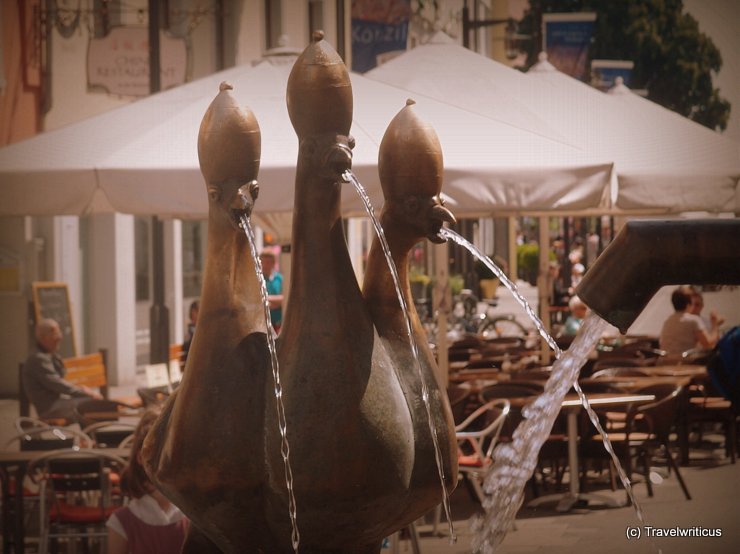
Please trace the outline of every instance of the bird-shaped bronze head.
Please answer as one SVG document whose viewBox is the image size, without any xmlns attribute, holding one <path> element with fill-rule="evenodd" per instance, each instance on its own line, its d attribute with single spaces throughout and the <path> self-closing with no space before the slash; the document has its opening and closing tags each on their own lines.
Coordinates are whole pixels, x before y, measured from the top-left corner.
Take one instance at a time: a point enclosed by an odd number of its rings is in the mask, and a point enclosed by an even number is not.
<svg viewBox="0 0 740 554">
<path fill-rule="evenodd" d="M 198 139 L 198 152 L 200 167 L 205 179 L 211 208 L 219 206 L 228 212 L 233 224 L 238 226 L 240 218 L 244 215 L 250 216 L 258 192 L 257 177 L 259 169 L 261 150 L 261 136 L 259 126 L 253 113 L 248 109 L 241 108 L 231 93 L 232 86 L 224 82 L 220 86 L 219 93 L 208 107 L 201 123 Z"/>
<path fill-rule="evenodd" d="M 386 130 L 380 146 L 378 166 L 382 189 L 389 209 L 402 211 L 397 215 L 408 219 L 408 223 L 417 229 L 421 236 L 425 236 L 432 242 L 441 243 L 446 241 L 438 233 L 445 222 L 452 223 L 456 221 L 454 215 L 446 208 L 440 195 L 443 179 L 443 159 L 441 147 L 435 130 L 418 116 L 413 108 L 415 101 L 409 99 L 406 104 L 393 119 Z"/>
</svg>

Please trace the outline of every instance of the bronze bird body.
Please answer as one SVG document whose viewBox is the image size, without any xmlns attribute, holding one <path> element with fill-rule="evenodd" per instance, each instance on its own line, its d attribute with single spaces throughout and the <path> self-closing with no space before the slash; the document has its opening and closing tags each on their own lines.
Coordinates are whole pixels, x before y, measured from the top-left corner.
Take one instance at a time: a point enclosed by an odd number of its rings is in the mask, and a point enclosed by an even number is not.
<svg viewBox="0 0 740 554">
<path fill-rule="evenodd" d="M 341 176 L 351 165 L 351 89 L 344 64 L 323 40 L 314 40 L 295 64 L 288 86 L 288 109 L 300 140 L 295 192 L 290 295 L 278 347 L 297 504 L 297 518 L 301 536 L 301 552 L 378 552 L 382 539 L 394 530 L 396 500 L 408 487 L 413 459 L 413 439 L 406 401 L 390 359 L 377 334 L 350 263 L 340 211 Z M 278 468 L 280 444 L 276 423 L 267 418 L 267 450 L 271 468 Z M 267 519 L 277 521 L 287 510 L 284 498 L 277 498 Z M 270 491 L 280 491 L 280 486 L 271 482 Z M 270 477 L 282 482 L 282 471 Z"/>
<path fill-rule="evenodd" d="M 257 195 L 256 179 L 259 164 L 260 148 L 259 128 L 251 113 L 242 111 L 228 91 L 224 85 L 204 117 L 199 138 L 199 156 L 209 195 L 208 243 L 199 317 L 182 382 L 147 438 L 144 453 L 149 473 L 157 485 L 222 552 L 255 552 L 271 543 L 263 537 L 267 525 L 263 514 L 267 470 L 264 452 L 264 421 L 271 373 L 259 282 L 245 233 L 239 226 L 239 218 L 250 213 Z M 192 537 L 192 549 L 184 551 L 199 552 L 204 547 Z"/>
<path fill-rule="evenodd" d="M 246 237 L 238 222 L 250 214 L 257 195 L 256 179 L 259 163 L 259 129 L 251 113 L 240 110 L 225 86 L 206 112 L 199 137 L 199 156 L 209 195 L 208 249 L 199 318 L 183 381 L 146 439 L 144 454 L 147 469 L 157 486 L 194 522 L 183 552 L 284 553 L 294 552 L 285 453 L 289 452 L 301 554 L 378 553 L 383 539 L 436 505 L 442 496 L 418 374 L 403 327 L 398 299 L 390 292 L 388 267 L 372 247 L 364 296 L 357 282 L 347 250 L 340 208 L 340 194 L 352 161 L 352 92 L 346 66 L 318 34 L 293 67 L 288 86 L 288 110 L 299 140 L 295 192 L 290 290 L 277 350 L 285 427 L 278 416 L 260 287 Z M 420 352 L 423 377 L 431 393 L 431 407 L 440 442 L 447 487 L 452 488 L 456 478 L 454 434 L 445 397 L 434 375 L 434 363 L 413 308 L 405 272 L 409 248 L 421 237 L 435 235 L 449 215 L 423 178 L 420 185 L 388 194 L 383 219 L 403 281 Z"/>
<path fill-rule="evenodd" d="M 414 356 L 406 321 L 380 241 L 375 237 L 370 251 L 364 280 L 363 293 L 382 341 L 391 355 L 393 365 L 398 368 L 403 389 L 407 399 L 414 430 L 414 463 L 411 482 L 406 496 L 401 524 L 410 523 L 441 502 L 443 491 L 435 459 L 435 448 L 432 439 L 427 408 L 422 397 L 422 378 L 427 388 L 430 411 L 437 436 L 446 487 L 450 493 L 457 483 L 457 452 L 454 428 L 446 392 L 439 380 L 436 363 L 414 305 L 408 278 L 409 255 L 414 245 L 425 238 L 438 242 L 443 242 L 437 235 L 443 223 L 455 221 L 454 216 L 443 206 L 439 197 L 442 181 L 442 154 L 436 134 L 415 115 L 410 102 L 389 125 L 380 147 L 379 168 L 385 199 L 380 218 L 392 257 L 398 272 L 399 282 L 410 320 L 411 331 L 418 349 L 418 361 Z"/>
</svg>

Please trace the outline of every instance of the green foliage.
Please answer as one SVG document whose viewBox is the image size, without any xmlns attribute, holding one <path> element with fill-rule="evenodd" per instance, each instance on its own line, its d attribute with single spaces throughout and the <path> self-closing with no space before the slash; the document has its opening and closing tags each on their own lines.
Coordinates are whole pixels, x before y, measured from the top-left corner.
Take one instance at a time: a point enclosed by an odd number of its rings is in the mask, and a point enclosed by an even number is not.
<svg viewBox="0 0 740 554">
<path fill-rule="evenodd" d="M 428 275 L 420 271 L 418 268 L 412 267 L 409 272 L 409 282 L 414 283 L 419 283 L 425 287 L 429 285 L 431 281 L 431 277 Z"/>
<path fill-rule="evenodd" d="M 721 54 L 710 38 L 700 31 L 697 21 L 689 13 L 683 13 L 683 0 L 530 0 L 530 8 L 525 14 L 520 26 L 520 33 L 532 35 L 538 45 L 540 34 L 539 23 L 542 13 L 590 11 L 597 14 L 594 36 L 589 55 L 591 59 L 621 59 L 634 61 L 631 88 L 647 89 L 649 99 L 714 130 L 725 130 L 731 107 L 729 102 L 720 96 L 720 91 L 713 86 L 712 72 L 718 72 L 723 64 Z M 527 69 L 536 62 L 538 51 L 528 51 Z"/>
<path fill-rule="evenodd" d="M 539 260 L 539 247 L 537 243 L 526 243 L 517 246 L 517 265 L 519 269 L 519 276 L 535 286 L 538 272 Z"/>
<path fill-rule="evenodd" d="M 449 283 L 450 291 L 453 296 L 460 294 L 464 287 L 464 277 L 460 274 L 450 274 L 449 277 Z"/>
</svg>

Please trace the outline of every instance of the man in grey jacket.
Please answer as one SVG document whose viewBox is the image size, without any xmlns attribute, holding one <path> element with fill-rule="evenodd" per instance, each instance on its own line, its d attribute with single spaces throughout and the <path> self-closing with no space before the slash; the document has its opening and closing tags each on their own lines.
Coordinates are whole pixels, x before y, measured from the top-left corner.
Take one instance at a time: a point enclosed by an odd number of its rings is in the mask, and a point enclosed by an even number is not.
<svg viewBox="0 0 740 554">
<path fill-rule="evenodd" d="M 52 319 L 42 319 L 36 324 L 35 333 L 38 351 L 30 355 L 24 365 L 22 374 L 23 386 L 27 396 L 36 409 L 40 418 L 46 419 L 59 418 L 73 422 L 79 420 L 75 408 L 81 402 L 91 399 L 102 399 L 99 393 L 85 386 L 77 386 L 64 379 L 66 371 L 61 358 L 57 353 L 62 339 L 62 334 L 58 323 Z"/>
</svg>

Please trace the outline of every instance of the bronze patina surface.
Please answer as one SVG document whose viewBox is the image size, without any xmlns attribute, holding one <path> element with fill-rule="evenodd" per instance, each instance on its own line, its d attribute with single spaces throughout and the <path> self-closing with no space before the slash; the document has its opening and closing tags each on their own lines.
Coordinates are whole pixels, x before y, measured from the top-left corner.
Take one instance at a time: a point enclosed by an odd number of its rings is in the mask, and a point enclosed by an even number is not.
<svg viewBox="0 0 740 554">
<path fill-rule="evenodd" d="M 365 293 L 360 290 L 348 254 L 340 208 L 340 194 L 352 162 L 352 88 L 345 65 L 319 33 L 296 62 L 289 80 L 287 99 L 289 114 L 299 139 L 295 190 L 290 295 L 277 347 L 302 553 L 378 553 L 383 539 L 431 509 L 443 498 L 426 412 L 408 337 L 400 331 L 401 311 L 385 260 L 379 259 L 374 245 Z M 148 469 L 158 487 L 192 519 L 194 531 L 186 543 L 185 552 L 293 552 L 287 488 L 263 310 L 254 264 L 238 218 L 250 214 L 257 195 L 256 177 L 259 164 L 259 131 L 253 115 L 240 109 L 224 85 L 203 119 L 198 149 L 209 195 L 208 252 L 198 325 L 182 383 L 147 439 L 145 451 Z M 408 303 L 412 306 L 405 264 L 412 245 L 424 236 L 436 241 L 441 223 L 455 220 L 439 201 L 442 168 L 441 153 L 436 136 L 406 108 L 394 119 L 380 153 L 387 206 L 383 214 Z M 446 397 L 435 376 L 433 358 L 414 310 L 412 318 L 441 447 L 447 487 L 453 488 L 457 477 L 454 432 Z"/>
<path fill-rule="evenodd" d="M 398 502 L 409 486 L 414 453 L 410 414 L 391 359 L 379 338 L 359 287 L 348 254 L 340 209 L 340 189 L 347 186 L 341 175 L 351 167 L 351 150 L 355 142 L 348 134 L 352 116 L 351 87 L 347 70 L 334 50 L 318 34 L 293 67 L 287 93 L 290 118 L 300 139 L 295 189 L 290 300 L 279 339 L 278 350 L 292 460 L 303 552 L 377 551 L 383 538 L 395 529 L 399 511 Z M 267 452 L 271 467 L 276 467 L 280 457 L 277 421 L 267 422 Z M 287 513 L 287 504 L 280 498 L 267 518 L 274 522 Z M 275 472 L 270 490 L 281 491 L 282 474 Z M 325 97 L 328 82 L 337 93 L 329 103 Z"/>
<path fill-rule="evenodd" d="M 576 292 L 583 301 L 600 316 L 625 333 L 661 286 L 690 283 L 696 285 L 731 285 L 740 283 L 740 219 L 715 219 L 711 220 L 665 220 L 629 221 L 586 273 Z"/>
<path fill-rule="evenodd" d="M 391 122 L 381 143 L 378 162 L 385 200 L 380 219 L 398 274 L 419 356 L 417 363 L 407 333 L 406 322 L 380 241 L 375 238 L 370 251 L 364 280 L 363 293 L 377 329 L 398 371 L 411 415 L 414 432 L 415 463 L 402 517 L 405 524 L 413 521 L 442 501 L 442 488 L 436 464 L 429 461 L 436 459 L 426 407 L 423 402 L 419 366 L 429 394 L 429 402 L 439 444 L 447 490 L 451 492 L 457 481 L 457 445 L 446 391 L 438 379 L 437 364 L 429 347 L 427 337 L 416 311 L 408 279 L 409 256 L 414 245 L 425 238 L 437 243 L 445 242 L 438 234 L 443 224 L 456 222 L 453 214 L 444 206 L 440 196 L 443 174 L 442 151 L 435 131 L 418 117 L 413 107 L 414 102 L 410 100 Z"/>
<path fill-rule="evenodd" d="M 264 415 L 266 410 L 268 378 L 271 374 L 258 279 L 245 234 L 239 227 L 239 217 L 250 214 L 258 191 L 256 182 L 260 153 L 260 131 L 254 116 L 240 108 L 225 84 L 206 112 L 199 134 L 199 156 L 208 192 L 209 210 L 207 256 L 197 330 L 189 354 L 183 379 L 145 443 L 144 454 L 149 472 L 158 487 L 224 552 L 256 552 L 258 548 L 271 548 L 263 508 L 267 470 L 264 452 Z M 203 552 L 203 544 L 193 540 L 185 551 Z"/>
</svg>

